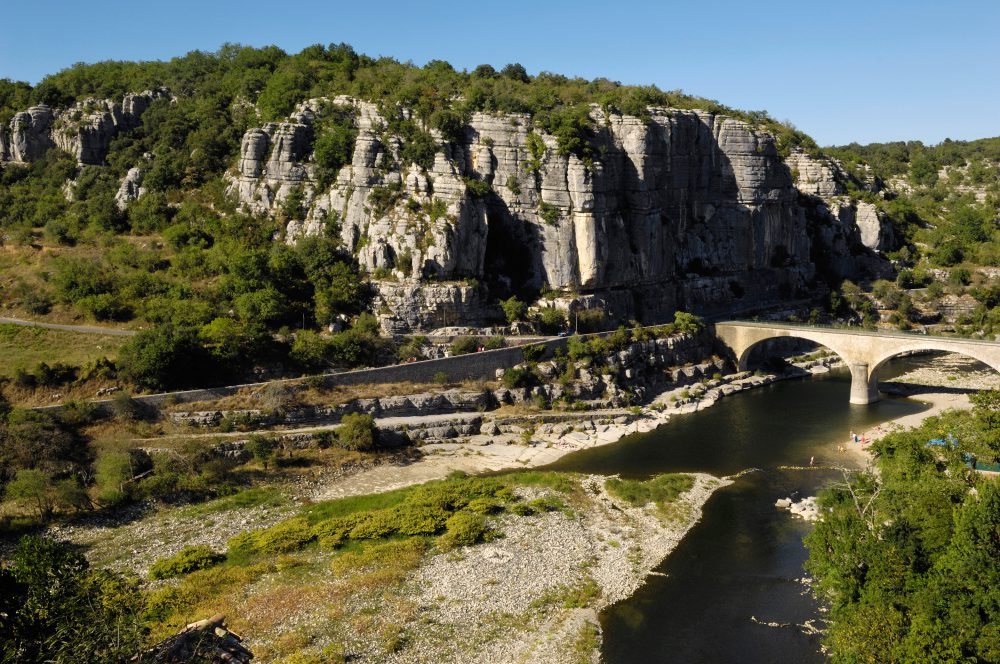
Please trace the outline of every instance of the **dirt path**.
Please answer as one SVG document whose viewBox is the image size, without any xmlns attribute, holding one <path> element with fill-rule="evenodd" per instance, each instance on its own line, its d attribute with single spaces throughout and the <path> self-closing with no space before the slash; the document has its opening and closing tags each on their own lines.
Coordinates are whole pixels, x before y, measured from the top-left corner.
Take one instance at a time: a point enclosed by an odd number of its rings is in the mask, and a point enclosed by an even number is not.
<svg viewBox="0 0 1000 664">
<path fill-rule="evenodd" d="M 36 327 L 57 330 L 91 334 L 95 334 L 117 336 L 134 336 L 138 332 L 131 330 L 95 326 L 75 325 L 50 323 L 12 318 L 6 318 L 0 317 L 0 324 L 5 324 L 29 327 Z"/>
</svg>

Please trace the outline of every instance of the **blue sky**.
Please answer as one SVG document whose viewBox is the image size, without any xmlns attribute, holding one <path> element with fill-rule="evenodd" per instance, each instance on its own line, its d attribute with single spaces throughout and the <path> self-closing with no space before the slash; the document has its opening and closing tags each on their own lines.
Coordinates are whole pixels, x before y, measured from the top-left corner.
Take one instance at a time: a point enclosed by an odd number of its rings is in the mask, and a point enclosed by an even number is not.
<svg viewBox="0 0 1000 664">
<path fill-rule="evenodd" d="M 4 33 L 0 41 L 0 76 L 35 83 L 44 76 L 79 61 L 168 58 L 195 49 L 214 50 L 224 42 L 279 46 L 292 53 L 312 43 L 350 42 L 359 52 L 421 63 L 442 58 L 459 68 L 520 62 L 532 73 L 544 70 L 590 78 L 602 76 L 627 83 L 653 83 L 664 89 L 679 89 L 748 110 L 767 109 L 776 119 L 789 120 L 823 144 L 918 139 L 929 143 L 1000 135 L 1000 3 L 995 0 L 877 0 L 734 2 L 727 0 L 563 2 L 504 0 L 497 2 L 436 2 L 429 0 L 366 2 L 171 0 L 152 3 L 95 4 L 72 0 L 4 3 Z"/>
</svg>

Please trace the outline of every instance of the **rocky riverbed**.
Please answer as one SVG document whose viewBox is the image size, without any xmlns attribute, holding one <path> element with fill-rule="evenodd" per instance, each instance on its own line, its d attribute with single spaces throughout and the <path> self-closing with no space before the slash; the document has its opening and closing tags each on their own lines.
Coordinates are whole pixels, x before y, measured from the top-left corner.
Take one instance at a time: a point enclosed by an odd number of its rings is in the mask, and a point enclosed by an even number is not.
<svg viewBox="0 0 1000 664">
<path fill-rule="evenodd" d="M 704 474 L 695 474 L 693 487 L 672 504 L 669 517 L 657 513 L 655 506 L 632 507 L 608 494 L 603 477 L 587 476 L 579 480 L 586 496 L 573 510 L 549 512 L 533 518 L 504 517 L 498 527 L 505 535 L 496 541 L 463 550 L 460 555 L 442 554 L 433 557 L 414 574 L 415 599 L 422 607 L 421 622 L 426 626 L 411 637 L 410 645 L 390 662 L 422 661 L 467 663 L 536 662 L 565 663 L 596 661 L 600 642 L 597 615 L 603 607 L 629 597 L 644 581 L 647 575 L 673 550 L 687 531 L 700 519 L 702 507 L 713 492 L 731 482 Z"/>
</svg>

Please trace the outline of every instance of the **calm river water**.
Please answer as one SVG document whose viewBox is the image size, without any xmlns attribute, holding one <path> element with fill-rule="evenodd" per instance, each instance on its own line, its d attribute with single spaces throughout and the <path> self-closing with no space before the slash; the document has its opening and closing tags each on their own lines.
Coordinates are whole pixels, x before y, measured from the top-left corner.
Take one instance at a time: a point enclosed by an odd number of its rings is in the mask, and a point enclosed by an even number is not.
<svg viewBox="0 0 1000 664">
<path fill-rule="evenodd" d="M 727 397 L 705 411 L 679 416 L 653 432 L 629 437 L 615 444 L 573 453 L 549 468 L 639 478 L 666 472 L 701 471 L 724 477 L 752 467 L 760 470 L 737 479 L 733 485 L 716 492 L 705 506 L 704 516 L 657 571 L 634 596 L 603 611 L 601 619 L 604 630 L 604 660 L 613 663 L 678 662 L 823 662 L 818 637 L 805 635 L 796 625 L 821 616 L 816 603 L 799 581 L 806 554 L 802 541 L 810 525 L 773 506 L 778 497 L 814 495 L 822 485 L 840 477 L 832 471 L 780 470 L 778 466 L 806 466 L 813 455 L 818 463 L 842 463 L 836 445 L 846 443 L 850 430 L 861 432 L 879 422 L 925 409 L 923 403 L 890 398 L 867 406 L 849 405 L 849 373 L 842 369 L 815 378 L 787 381 Z M 751 621 L 751 615 L 763 622 L 786 623 L 792 627 L 768 627 Z"/>
</svg>

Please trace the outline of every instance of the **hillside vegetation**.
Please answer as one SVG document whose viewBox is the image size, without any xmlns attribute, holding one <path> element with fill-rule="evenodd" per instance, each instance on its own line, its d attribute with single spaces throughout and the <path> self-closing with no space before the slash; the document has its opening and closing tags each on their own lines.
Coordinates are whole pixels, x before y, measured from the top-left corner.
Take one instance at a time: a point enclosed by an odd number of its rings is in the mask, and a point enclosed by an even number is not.
<svg viewBox="0 0 1000 664">
<path fill-rule="evenodd" d="M 809 138 L 759 112 L 745 113 L 675 91 L 541 73 L 531 77 L 518 63 L 459 72 L 442 60 L 421 67 L 387 58 L 370 58 L 343 44 L 308 47 L 296 55 L 274 47 L 252 48 L 226 44 L 215 53 L 195 52 L 164 62 L 106 62 L 77 65 L 45 78 L 36 86 L 0 79 L 0 126 L 31 105 L 96 107 L 98 100 L 149 89 L 165 91 L 146 110 L 138 127 L 114 137 L 104 165 L 87 167 L 56 148 L 31 165 L 7 164 L 0 171 L 0 302 L 18 316 L 64 321 L 91 320 L 113 325 L 155 327 L 126 345 L 118 356 L 119 377 L 138 388 L 159 389 L 223 383 L 262 374 L 375 364 L 394 357 L 364 313 L 372 306 L 368 276 L 336 235 L 307 238 L 294 247 L 273 241 L 303 203 L 293 194 L 275 215 L 247 215 L 226 192 L 224 173 L 235 167 L 244 130 L 285 117 L 303 99 L 345 94 L 375 103 L 402 144 L 401 159 L 426 166 L 440 148 L 429 132 L 436 129 L 446 140 L 457 135 L 475 110 L 530 114 L 532 123 L 557 137 L 559 152 L 592 158 L 590 105 L 646 117 L 648 105 L 706 109 L 745 119 L 774 133 L 784 152 L 795 146 L 815 147 Z M 349 119 L 325 118 L 315 150 L 318 179 L 329 182 L 349 159 L 354 138 Z M 115 194 L 128 170 L 142 163 L 144 195 L 126 206 L 116 205 Z M 343 330 L 330 338 L 291 334 L 295 328 L 315 329 L 331 322 Z"/>
<path fill-rule="evenodd" d="M 997 267 L 1000 262 L 1000 137 L 966 142 L 946 140 L 935 146 L 926 146 L 918 141 L 822 148 L 824 155 L 837 161 L 844 168 L 844 185 L 851 198 L 873 204 L 892 220 L 898 248 L 888 253 L 895 269 L 895 280 L 882 279 L 863 286 L 849 282 L 836 289 L 827 308 L 832 314 L 871 326 L 881 323 L 904 329 L 916 328 L 967 336 L 990 337 L 1000 331 L 1000 285 Z"/>
</svg>

